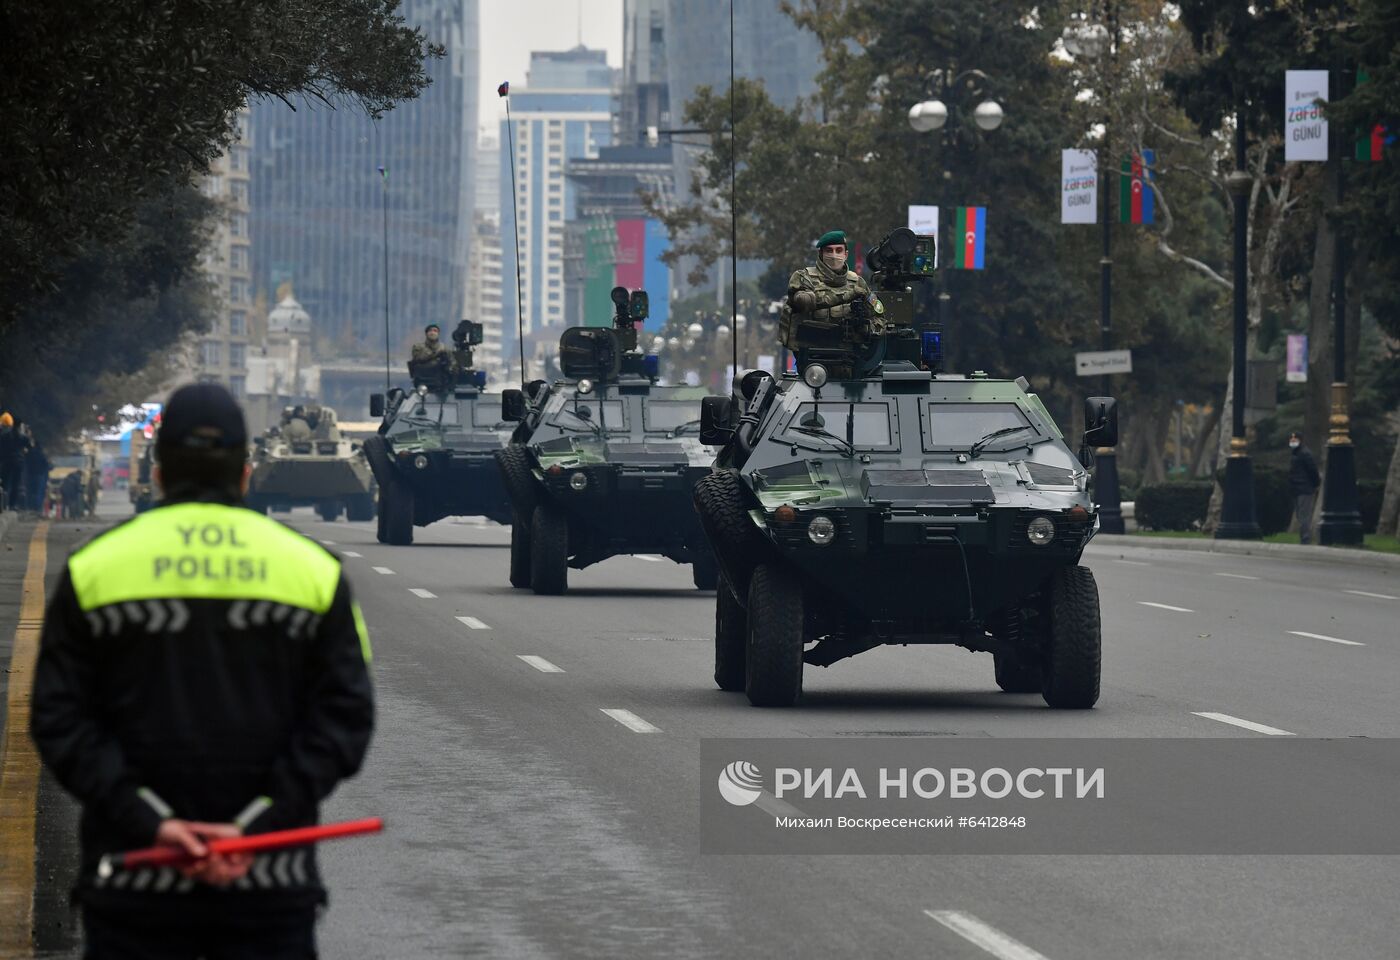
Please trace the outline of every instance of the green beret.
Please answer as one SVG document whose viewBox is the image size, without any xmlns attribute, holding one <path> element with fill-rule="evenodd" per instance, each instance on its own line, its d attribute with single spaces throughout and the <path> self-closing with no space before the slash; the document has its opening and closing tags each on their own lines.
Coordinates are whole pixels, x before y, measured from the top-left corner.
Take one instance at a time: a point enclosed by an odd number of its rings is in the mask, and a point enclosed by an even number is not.
<svg viewBox="0 0 1400 960">
<path fill-rule="evenodd" d="M 440 333 L 440 326 L 436 323 L 431 323 L 424 327 L 424 334 L 429 330 L 437 329 Z"/>
<path fill-rule="evenodd" d="M 845 245 L 848 241 L 843 230 L 832 230 L 823 234 L 818 240 L 816 245 L 817 249 L 830 245 L 839 244 Z"/>
</svg>

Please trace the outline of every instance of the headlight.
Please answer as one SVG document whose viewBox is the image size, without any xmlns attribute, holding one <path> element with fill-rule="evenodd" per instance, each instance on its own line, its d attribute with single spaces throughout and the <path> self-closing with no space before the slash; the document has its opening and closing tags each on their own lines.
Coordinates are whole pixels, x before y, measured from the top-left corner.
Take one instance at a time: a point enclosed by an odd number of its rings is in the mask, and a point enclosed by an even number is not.
<svg viewBox="0 0 1400 960">
<path fill-rule="evenodd" d="M 576 491 L 582 491 L 588 486 L 588 478 L 586 474 L 582 472 L 575 472 L 570 476 L 569 483 L 570 487 Z"/>
<path fill-rule="evenodd" d="M 1027 526 L 1027 537 L 1032 544 L 1039 546 L 1048 545 L 1054 540 L 1055 528 L 1053 523 L 1048 517 L 1041 516 L 1034 518 Z"/>
<path fill-rule="evenodd" d="M 803 372 L 803 379 L 806 384 L 813 389 L 817 389 L 825 385 L 828 379 L 828 372 L 825 366 L 819 363 L 810 363 L 805 368 Z"/>
<path fill-rule="evenodd" d="M 419 454 L 415 456 L 413 461 L 415 468 L 422 470 L 427 468 L 429 464 L 428 458 L 424 454 Z"/>
<path fill-rule="evenodd" d="M 577 388 L 577 393 L 586 395 L 592 392 L 593 388 L 593 384 L 591 380 L 586 378 L 578 381 L 576 390 Z"/>
<path fill-rule="evenodd" d="M 833 541 L 835 534 L 835 525 L 831 519 L 822 515 L 817 515 L 810 520 L 807 529 L 807 535 L 814 544 L 821 545 L 827 545 Z"/>
</svg>

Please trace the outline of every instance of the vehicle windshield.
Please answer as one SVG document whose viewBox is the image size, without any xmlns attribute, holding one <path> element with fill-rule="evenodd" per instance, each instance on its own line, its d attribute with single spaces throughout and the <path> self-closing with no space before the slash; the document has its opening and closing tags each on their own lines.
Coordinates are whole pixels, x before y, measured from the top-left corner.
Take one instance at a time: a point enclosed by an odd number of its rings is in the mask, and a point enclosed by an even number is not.
<svg viewBox="0 0 1400 960">
<path fill-rule="evenodd" d="M 1041 439 L 1039 430 L 1016 403 L 946 403 L 930 401 L 925 408 L 925 449 L 936 450 L 954 449 L 966 452 L 974 445 L 998 431 L 1006 429 L 1007 433 L 986 441 L 981 447 L 988 449 L 1003 449 L 1009 446 L 1021 446 Z"/>
<path fill-rule="evenodd" d="M 593 432 L 600 432 L 605 426 L 608 433 L 624 431 L 626 425 L 623 403 L 619 400 L 600 401 L 592 398 L 557 397 L 550 401 L 550 423 L 562 429 Z"/>
<path fill-rule="evenodd" d="M 850 428 L 849 435 L 855 448 L 891 447 L 893 434 L 889 405 L 885 403 L 824 401 L 818 404 L 809 402 L 800 404 L 796 413 L 789 422 L 783 436 L 784 441 L 806 443 L 815 435 L 828 434 L 844 444 L 848 436 L 848 418 Z"/>
<path fill-rule="evenodd" d="M 459 423 L 457 405 L 433 401 L 418 400 L 411 405 L 405 416 L 417 420 L 427 420 L 445 425 L 455 425 Z"/>
<path fill-rule="evenodd" d="M 643 399 L 644 430 L 651 432 L 665 431 L 670 432 L 688 424 L 698 425 L 700 413 L 699 403 L 692 401 L 667 401 Z"/>
</svg>

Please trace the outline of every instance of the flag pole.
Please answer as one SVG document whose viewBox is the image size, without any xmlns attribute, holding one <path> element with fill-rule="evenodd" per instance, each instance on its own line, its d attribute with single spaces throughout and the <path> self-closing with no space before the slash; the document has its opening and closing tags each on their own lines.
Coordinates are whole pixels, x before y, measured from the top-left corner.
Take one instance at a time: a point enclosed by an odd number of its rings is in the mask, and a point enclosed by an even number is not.
<svg viewBox="0 0 1400 960">
<path fill-rule="evenodd" d="M 509 81 L 498 85 L 498 96 L 505 100 L 507 117 L 507 128 L 511 174 L 511 181 L 517 297 L 517 334 L 520 363 L 521 387 L 525 389 L 526 381 L 525 352 L 523 338 L 523 286 L 519 232 L 519 220 L 516 181 L 516 165 L 513 144 L 513 124 L 510 112 Z"/>
</svg>

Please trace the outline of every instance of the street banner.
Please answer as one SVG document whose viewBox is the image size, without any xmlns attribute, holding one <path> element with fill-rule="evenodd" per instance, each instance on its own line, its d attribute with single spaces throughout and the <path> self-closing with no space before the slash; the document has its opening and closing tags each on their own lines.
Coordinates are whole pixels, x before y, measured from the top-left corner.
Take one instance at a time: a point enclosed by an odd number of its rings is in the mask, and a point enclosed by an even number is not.
<svg viewBox="0 0 1400 960">
<path fill-rule="evenodd" d="M 955 268 L 960 269 L 980 270 L 984 268 L 986 222 L 986 207 L 957 207 L 956 212 L 956 227 L 954 239 Z"/>
<path fill-rule="evenodd" d="M 920 235 L 929 235 L 937 237 L 939 228 L 939 207 L 927 205 L 910 205 L 908 209 L 908 218 L 907 225 L 909 229 Z M 941 243 L 936 243 L 934 253 L 934 266 L 937 267 L 938 252 L 941 247 Z"/>
<path fill-rule="evenodd" d="M 1064 149 L 1062 153 L 1062 201 L 1061 220 L 1062 224 L 1092 224 L 1097 222 L 1097 202 L 1098 190 L 1096 153 L 1090 150 Z"/>
<path fill-rule="evenodd" d="M 1287 338 L 1286 359 L 1286 382 L 1293 383 L 1303 383 L 1307 382 L 1308 334 L 1289 334 Z"/>
<path fill-rule="evenodd" d="M 1150 186 L 1150 182 L 1155 179 L 1155 151 L 1146 148 L 1140 155 L 1134 155 L 1124 159 L 1122 163 L 1119 210 L 1121 223 L 1143 224 L 1152 225 L 1155 221 L 1155 195 Z"/>
<path fill-rule="evenodd" d="M 1077 376 L 1094 376 L 1132 372 L 1131 349 L 1105 351 L 1081 352 L 1075 354 Z"/>
<path fill-rule="evenodd" d="M 1289 162 L 1298 161 L 1326 161 L 1328 157 L 1328 124 L 1320 104 L 1328 102 L 1329 86 L 1329 74 L 1327 70 L 1287 70 L 1286 75 L 1285 104 L 1285 160 Z"/>
</svg>

